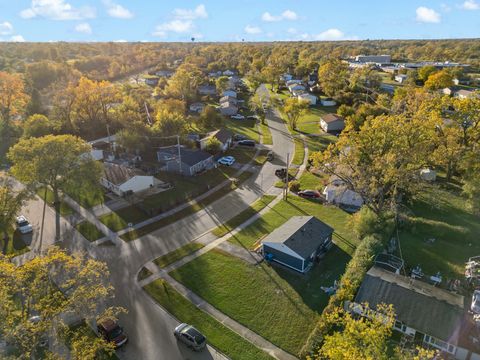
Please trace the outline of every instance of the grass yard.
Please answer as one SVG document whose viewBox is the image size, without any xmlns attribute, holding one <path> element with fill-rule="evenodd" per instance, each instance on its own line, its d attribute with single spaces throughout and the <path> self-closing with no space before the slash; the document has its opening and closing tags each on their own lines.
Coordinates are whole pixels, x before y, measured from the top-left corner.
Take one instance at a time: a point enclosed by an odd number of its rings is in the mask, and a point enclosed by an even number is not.
<svg viewBox="0 0 480 360">
<path fill-rule="evenodd" d="M 293 156 L 292 163 L 294 165 L 296 165 L 301 166 L 303 163 L 305 155 L 305 151 L 303 141 L 301 138 L 294 137 L 295 148 Z"/>
<path fill-rule="evenodd" d="M 325 262 L 317 267 L 311 274 L 304 276 L 276 266 L 271 266 L 266 263 L 254 266 L 217 250 L 213 250 L 172 272 L 171 275 L 218 309 L 285 350 L 293 354 L 298 354 L 315 325 L 315 320 L 319 315 L 328 301 L 328 296 L 320 290 L 320 286 L 331 286 L 334 280 L 342 273 L 348 257 L 338 249 L 327 255 Z"/>
<path fill-rule="evenodd" d="M 259 349 L 239 335 L 235 333 L 198 308 L 186 299 L 167 283 L 159 279 L 144 287 L 151 297 L 180 321 L 188 323 L 193 325 L 207 337 L 208 343 L 233 359 L 244 360 L 273 360 L 268 354 Z"/>
<path fill-rule="evenodd" d="M 149 218 L 147 214 L 134 205 L 132 205 L 125 208 L 120 209 L 114 212 L 109 213 L 101 216 L 99 218 L 100 221 L 113 231 L 117 232 L 127 227 L 129 223 L 136 224 L 145 220 Z"/>
<path fill-rule="evenodd" d="M 157 230 L 172 223 L 188 216 L 202 209 L 222 197 L 226 195 L 231 191 L 236 189 L 238 185 L 249 179 L 252 173 L 244 172 L 238 178 L 236 184 L 231 184 L 224 187 L 201 201 L 190 206 L 172 215 L 138 229 L 132 230 L 122 235 L 121 238 L 126 241 L 131 241 L 148 234 L 153 231 Z"/>
<path fill-rule="evenodd" d="M 255 155 L 256 153 L 256 149 L 254 148 L 241 146 L 237 146 L 235 147 L 230 149 L 226 151 L 225 156 L 232 156 L 234 157 L 236 162 L 242 164 L 246 164 L 250 162 Z M 223 166 L 221 166 L 221 168 L 226 168 Z"/>
<path fill-rule="evenodd" d="M 306 171 L 302 174 L 302 175 L 298 181 L 299 181 L 301 190 L 311 189 L 314 190 L 318 190 L 318 191 L 322 192 L 328 180 L 328 176 L 322 177 L 313 173 Z"/>
<path fill-rule="evenodd" d="M 263 138 L 263 144 L 266 145 L 272 145 L 273 143 L 272 137 L 270 129 L 266 123 L 261 123 L 260 126 Z"/>
<path fill-rule="evenodd" d="M 348 254 L 352 254 L 357 244 L 357 240 L 349 224 L 351 215 L 334 206 L 320 204 L 315 201 L 301 198 L 294 196 L 290 196 L 288 201 L 282 201 L 272 207 L 272 209 L 252 224 L 230 238 L 229 241 L 235 244 L 251 249 L 253 249 L 258 241 L 288 220 L 291 216 L 306 215 L 311 215 L 316 217 L 334 228 L 335 232 L 333 236 L 333 240 L 342 250 Z"/>
<path fill-rule="evenodd" d="M 413 212 L 409 223 L 400 233 L 400 238 L 403 256 L 408 267 L 415 267 L 418 263 L 422 268 L 425 274 L 432 275 L 440 271 L 444 277 L 462 279 L 464 275 L 464 266 L 469 257 L 480 255 L 480 242 L 478 236 L 480 232 L 480 217 L 471 214 L 466 208 L 466 201 L 461 195 L 461 189 L 443 185 L 433 184 L 419 196 L 410 208 Z M 425 240 L 435 238 L 434 243 L 429 243 Z"/>
<path fill-rule="evenodd" d="M 1 229 L 0 234 L 0 251 L 2 251 L 2 254 L 7 255 L 17 256 L 29 251 L 29 249 L 23 240 L 21 233 L 12 228 L 8 232 L 8 239 L 5 243 L 3 229 Z"/>
<path fill-rule="evenodd" d="M 142 267 L 142 268 L 138 274 L 138 281 L 144 280 L 145 279 L 152 275 L 152 273 L 148 268 L 144 267 Z"/>
<path fill-rule="evenodd" d="M 270 204 L 277 196 L 271 195 L 263 195 L 261 198 L 254 202 L 251 206 L 220 226 L 213 230 L 212 232 L 215 236 L 221 237 L 225 235 L 231 231 L 262 210 Z"/>
<path fill-rule="evenodd" d="M 95 225 L 86 220 L 76 225 L 75 227 L 88 241 L 92 242 L 104 237 L 104 235 L 100 230 L 99 231 Z"/>
<path fill-rule="evenodd" d="M 88 190 L 70 189 L 67 192 L 67 194 L 78 203 L 85 208 L 88 209 L 93 207 L 104 203 L 104 192 L 100 187 L 95 189 Z"/>
<path fill-rule="evenodd" d="M 157 266 L 161 268 L 165 267 L 198 250 L 199 250 L 205 246 L 201 243 L 195 242 L 191 242 L 187 244 L 158 258 L 153 261 Z"/>
<path fill-rule="evenodd" d="M 227 128 L 235 134 L 239 134 L 247 137 L 253 140 L 255 140 L 258 144 L 260 136 L 260 133 L 256 125 L 256 120 L 246 120 L 248 119 L 240 120 L 234 120 L 229 118 L 225 120 L 225 127 Z"/>
<path fill-rule="evenodd" d="M 305 141 L 306 141 L 309 152 L 310 153 L 318 151 L 324 151 L 331 143 L 335 143 L 338 140 L 336 136 L 329 134 L 322 134 L 324 135 L 316 136 L 306 136 Z"/>
<path fill-rule="evenodd" d="M 45 200 L 46 199 L 47 205 L 51 206 L 49 207 L 54 207 L 54 195 L 52 191 L 48 188 L 47 187 L 46 198 L 45 199 L 45 195 L 45 187 L 42 187 L 37 189 L 37 194 L 41 199 Z M 60 214 L 63 216 L 67 216 L 71 215 L 75 212 L 74 211 L 69 205 L 62 201 L 61 200 L 60 210 Z"/>
</svg>

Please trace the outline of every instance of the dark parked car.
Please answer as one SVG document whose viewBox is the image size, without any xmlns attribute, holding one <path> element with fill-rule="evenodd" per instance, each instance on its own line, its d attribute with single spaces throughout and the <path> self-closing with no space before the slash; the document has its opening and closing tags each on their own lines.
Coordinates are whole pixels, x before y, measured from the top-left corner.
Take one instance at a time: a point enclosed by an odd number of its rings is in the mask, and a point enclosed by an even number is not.
<svg viewBox="0 0 480 360">
<path fill-rule="evenodd" d="M 190 348 L 196 351 L 199 351 L 205 348 L 206 344 L 206 339 L 204 335 L 203 335 L 196 329 L 192 326 L 185 323 L 183 323 L 175 328 L 174 332 L 174 336 L 180 341 L 186 344 Z"/>
<path fill-rule="evenodd" d="M 285 168 L 275 169 L 275 175 L 284 181 L 285 181 L 286 176 L 287 172 L 287 169 Z M 289 173 L 288 180 L 290 181 L 294 180 L 295 177 L 290 174 Z"/>
<path fill-rule="evenodd" d="M 274 159 L 274 155 L 273 151 L 269 151 L 267 154 L 267 160 L 269 161 L 273 161 Z"/>
<path fill-rule="evenodd" d="M 300 197 L 313 199 L 320 198 L 320 196 L 321 196 L 319 192 L 314 190 L 305 190 L 298 192 L 298 194 Z"/>
<path fill-rule="evenodd" d="M 238 142 L 238 145 L 242 146 L 255 147 L 256 144 L 255 141 L 251 140 L 242 140 Z"/>
<path fill-rule="evenodd" d="M 235 134 L 233 138 L 235 142 L 236 141 L 246 140 L 247 138 L 246 136 L 239 134 Z"/>
<path fill-rule="evenodd" d="M 99 335 L 107 341 L 114 343 L 116 348 L 123 346 L 128 340 L 127 335 L 123 332 L 123 328 L 119 326 L 117 322 L 112 319 L 108 318 L 102 320 L 97 323 L 97 328 Z"/>
</svg>

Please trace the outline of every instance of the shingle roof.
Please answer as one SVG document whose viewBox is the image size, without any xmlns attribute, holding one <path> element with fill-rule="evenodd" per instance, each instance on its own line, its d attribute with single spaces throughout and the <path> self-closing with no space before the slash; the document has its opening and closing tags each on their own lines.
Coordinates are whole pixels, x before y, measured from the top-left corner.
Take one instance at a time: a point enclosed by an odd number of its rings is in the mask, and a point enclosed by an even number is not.
<svg viewBox="0 0 480 360">
<path fill-rule="evenodd" d="M 338 115 L 331 113 L 323 115 L 321 117 L 322 121 L 323 119 L 326 123 L 330 123 L 338 121 L 344 121 L 344 119 Z"/>
<path fill-rule="evenodd" d="M 122 165 L 111 163 L 106 162 L 104 165 L 104 178 L 111 183 L 116 185 L 120 185 L 124 183 L 135 176 L 142 176 L 146 175 L 144 172 L 138 169 L 130 168 Z"/>
<path fill-rule="evenodd" d="M 181 146 L 180 151 L 181 161 L 187 165 L 192 166 L 213 156 L 205 151 L 194 149 L 188 149 Z M 163 148 L 158 151 L 159 160 L 162 156 L 164 161 L 172 160 L 178 156 L 178 147 L 176 145 L 172 146 Z"/>
<path fill-rule="evenodd" d="M 450 343 L 455 344 L 464 318 L 463 301 L 463 296 L 457 295 L 438 288 L 429 284 L 398 275 L 377 267 L 373 267 L 368 272 L 355 298 L 356 303 L 367 303 L 373 308 L 382 303 L 393 304 L 397 319 L 406 325 L 419 331 Z"/>
<path fill-rule="evenodd" d="M 334 229 L 313 216 L 294 216 L 262 240 L 263 243 L 272 242 L 281 243 L 288 247 L 303 258 L 306 259 L 323 243 L 325 239 L 333 233 Z"/>
</svg>

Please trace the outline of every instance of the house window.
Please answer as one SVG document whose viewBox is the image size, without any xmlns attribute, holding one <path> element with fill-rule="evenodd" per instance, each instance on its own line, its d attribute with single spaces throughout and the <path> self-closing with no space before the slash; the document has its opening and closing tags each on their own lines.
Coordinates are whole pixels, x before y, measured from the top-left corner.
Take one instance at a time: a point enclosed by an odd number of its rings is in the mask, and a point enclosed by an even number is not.
<svg viewBox="0 0 480 360">
<path fill-rule="evenodd" d="M 404 333 L 406 332 L 407 328 L 407 326 L 403 324 L 403 323 L 399 321 L 395 321 L 394 327 L 395 329 L 400 331 Z"/>
<path fill-rule="evenodd" d="M 446 342 L 431 336 L 425 334 L 424 341 L 427 343 L 441 350 L 443 350 L 453 354 L 455 353 L 456 347 L 453 345 L 449 344 Z"/>
</svg>

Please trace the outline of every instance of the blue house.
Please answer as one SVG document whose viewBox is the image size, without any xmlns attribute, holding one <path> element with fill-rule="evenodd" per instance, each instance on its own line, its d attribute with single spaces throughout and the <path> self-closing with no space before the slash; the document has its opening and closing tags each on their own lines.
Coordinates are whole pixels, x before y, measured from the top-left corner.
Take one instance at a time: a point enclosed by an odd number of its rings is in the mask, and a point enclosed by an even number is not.
<svg viewBox="0 0 480 360">
<path fill-rule="evenodd" d="M 308 271 L 313 265 L 316 259 L 330 248 L 332 244 L 332 236 L 334 229 L 313 216 L 296 216 L 291 218 L 281 226 L 275 230 L 262 240 L 262 253 L 267 260 L 276 262 L 299 272 L 304 273 Z"/>
</svg>

